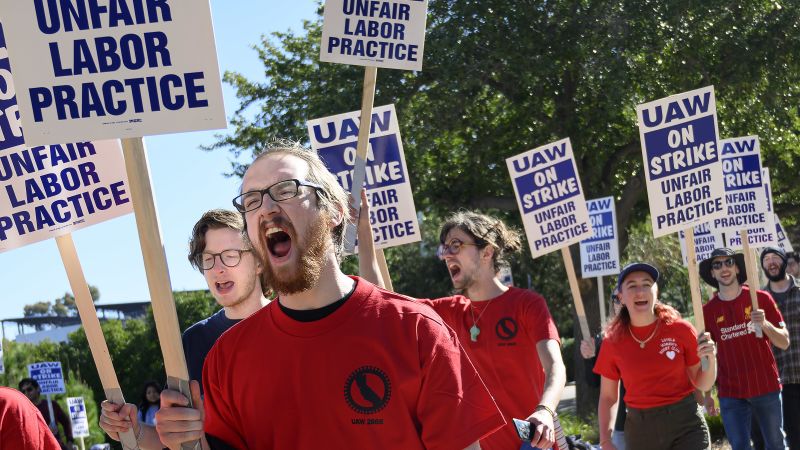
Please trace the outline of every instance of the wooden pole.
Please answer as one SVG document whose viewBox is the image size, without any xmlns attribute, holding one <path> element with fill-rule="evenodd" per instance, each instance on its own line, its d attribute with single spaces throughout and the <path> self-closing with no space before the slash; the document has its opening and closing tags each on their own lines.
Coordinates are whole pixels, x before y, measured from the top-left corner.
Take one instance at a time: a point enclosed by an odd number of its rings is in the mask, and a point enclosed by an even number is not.
<svg viewBox="0 0 800 450">
<path fill-rule="evenodd" d="M 749 242 L 749 237 L 747 229 L 742 229 L 740 232 L 745 262 L 747 281 L 748 281 L 750 297 L 753 311 L 759 309 L 757 297 L 758 282 L 758 277 L 756 273 L 756 269 L 753 263 L 753 257 Z M 763 338 L 763 331 L 760 326 L 753 323 L 755 335 L 759 338 Z"/>
<path fill-rule="evenodd" d="M 385 255 L 382 249 L 378 249 L 375 251 L 378 264 L 380 269 L 384 284 L 384 289 L 391 291 L 393 291 L 393 286 L 390 275 L 388 269 L 388 265 L 385 258 Z"/>
<path fill-rule="evenodd" d="M 600 324 L 601 330 L 606 320 L 606 312 L 604 294 L 604 289 L 603 276 L 597 277 L 598 295 L 599 306 L 600 318 Z"/>
<path fill-rule="evenodd" d="M 698 267 L 697 262 L 693 227 L 691 226 L 684 231 L 687 251 L 687 258 L 691 297 L 695 322 L 695 327 L 699 335 L 705 331 L 704 318 Z M 701 370 L 706 371 L 709 366 L 709 361 L 707 357 L 701 359 Z"/>
<path fill-rule="evenodd" d="M 85 450 L 85 444 L 84 439 L 83 437 L 79 437 L 81 450 Z M 135 440 L 134 441 L 135 443 Z"/>
<path fill-rule="evenodd" d="M 571 254 L 570 255 L 569 247 L 563 247 L 561 250 L 563 259 L 569 282 L 574 304 L 580 327 L 583 339 L 589 339 L 593 336 L 590 333 L 583 305 Z"/>
<path fill-rule="evenodd" d="M 121 405 L 125 403 L 124 398 L 96 312 L 94 304 L 77 253 L 71 233 L 56 237 L 56 242 L 65 268 L 81 321 L 98 374 L 106 396 L 107 400 L 114 404 Z M 119 433 L 121 443 L 125 449 L 138 449 L 134 431 L 132 429 Z"/>
<path fill-rule="evenodd" d="M 177 316 L 161 234 L 151 183 L 146 149 L 142 138 L 130 138 L 122 140 L 123 153 L 145 267 L 155 323 L 164 360 L 168 387 L 184 394 L 189 401 L 188 407 L 192 406 L 188 374 Z M 193 442 L 187 442 L 182 445 L 183 450 L 200 449 L 200 440 Z"/>
</svg>

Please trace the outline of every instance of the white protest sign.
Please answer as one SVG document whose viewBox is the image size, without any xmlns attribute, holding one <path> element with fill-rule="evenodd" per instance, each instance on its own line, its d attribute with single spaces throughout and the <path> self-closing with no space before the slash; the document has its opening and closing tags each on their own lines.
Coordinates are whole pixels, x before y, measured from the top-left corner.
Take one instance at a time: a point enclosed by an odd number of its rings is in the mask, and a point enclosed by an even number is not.
<svg viewBox="0 0 800 450">
<path fill-rule="evenodd" d="M 570 139 L 566 138 L 540 147 L 510 158 L 506 160 L 532 254 L 534 258 L 590 237 L 592 233 L 585 199 L 575 164 Z"/>
<path fill-rule="evenodd" d="M 320 61 L 373 67 L 420 71 L 422 67 L 428 0 L 326 0 L 324 10 L 324 18 L 320 51 Z"/>
<path fill-rule="evenodd" d="M 16 115 L 17 107 L 14 86 L 10 81 L 10 68 L 0 32 L 0 77 L 5 78 L 6 84 L 0 87 L 0 136 L 0 252 L 61 235 L 128 213 L 132 210 L 126 173 L 119 141 L 115 140 L 26 147 L 22 129 Z"/>
<path fill-rule="evenodd" d="M 372 115 L 366 164 L 366 186 L 370 208 L 370 220 L 373 230 L 376 248 L 381 249 L 419 241 L 421 237 L 396 114 L 394 104 L 375 108 Z M 312 148 L 316 151 L 345 190 L 351 193 L 359 128 L 360 110 L 333 116 L 311 120 L 307 124 Z"/>
<path fill-rule="evenodd" d="M 209 2 L 189 0 L 118 0 L 102 2 L 96 0 L 44 1 L 0 0 L 2 15 L 27 144 L 33 146 L 87 139 L 114 139 L 175 132 L 224 128 L 226 124 Z"/>
<path fill-rule="evenodd" d="M 693 227 L 695 247 L 695 259 L 697 263 L 709 258 L 714 249 L 725 247 L 722 233 L 711 227 L 709 223 L 704 223 Z M 686 245 L 685 234 L 682 229 L 679 233 L 679 238 L 683 264 L 686 267 L 688 267 L 688 258 Z"/>
<path fill-rule="evenodd" d="M 41 394 L 45 395 L 66 393 L 63 377 L 61 362 L 39 362 L 28 365 L 29 376 L 38 382 L 41 389 Z"/>
<path fill-rule="evenodd" d="M 721 164 L 718 151 L 718 129 L 713 85 L 637 106 L 637 112 L 653 231 L 655 237 L 659 237 L 725 215 L 724 190 Z"/>
<path fill-rule="evenodd" d="M 786 253 L 794 251 L 793 247 L 790 241 L 786 235 L 785 231 L 780 222 L 779 217 L 775 213 L 774 219 L 776 230 L 776 235 L 778 242 L 778 246 Z"/>
<path fill-rule="evenodd" d="M 752 190 L 754 193 L 754 201 L 757 202 L 757 209 L 752 209 L 752 211 L 764 211 L 763 216 L 759 216 L 760 223 L 747 226 L 749 245 L 754 248 L 760 248 L 778 245 L 777 235 L 774 223 L 774 215 L 772 205 L 771 185 L 768 168 L 762 167 L 760 171 L 761 179 L 761 186 L 757 189 Z M 743 249 L 740 232 L 731 232 L 725 232 L 726 246 L 735 250 Z"/>
<path fill-rule="evenodd" d="M 72 427 L 72 433 L 74 437 L 89 437 L 90 435 L 88 419 L 83 397 L 67 397 L 67 404 Z"/>
<path fill-rule="evenodd" d="M 497 273 L 497 277 L 503 285 L 511 287 L 514 284 L 513 279 L 513 275 L 510 266 L 504 265 L 500 267 Z"/>
<path fill-rule="evenodd" d="M 620 269 L 615 206 L 613 197 L 606 197 L 586 201 L 587 207 L 592 228 L 592 236 L 580 242 L 581 270 L 583 278 L 599 277 L 618 274 Z"/>
</svg>

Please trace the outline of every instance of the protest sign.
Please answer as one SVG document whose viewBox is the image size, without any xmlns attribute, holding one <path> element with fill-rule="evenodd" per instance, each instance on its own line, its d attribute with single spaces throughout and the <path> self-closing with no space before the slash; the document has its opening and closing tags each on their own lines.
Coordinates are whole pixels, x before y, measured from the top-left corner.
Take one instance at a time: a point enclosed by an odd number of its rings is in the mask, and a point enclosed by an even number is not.
<svg viewBox="0 0 800 450">
<path fill-rule="evenodd" d="M 33 146 L 87 139 L 125 138 L 172 132 L 224 128 L 226 124 L 209 2 L 185 0 L 156 1 L 126 0 L 102 2 L 88 0 L 56 1 L 32 1 L 0 0 L 14 81 L 19 95 L 19 110 L 25 130 L 26 144 Z"/>
<path fill-rule="evenodd" d="M 568 245 L 591 237 L 592 233 L 588 212 L 569 137 L 506 159 L 506 161 L 531 252 L 534 258 L 557 249 L 561 249 L 580 326 L 584 338 L 591 336 L 588 327 L 570 251 Z"/>
<path fill-rule="evenodd" d="M 718 248 L 725 247 L 722 233 L 711 227 L 709 223 L 704 223 L 694 227 L 693 231 L 695 252 L 695 259 L 697 263 L 709 258 L 714 249 Z M 686 235 L 684 231 L 680 231 L 679 236 L 683 265 L 689 267 L 686 240 Z"/>
<path fill-rule="evenodd" d="M 61 362 L 36 362 L 28 365 L 29 377 L 37 381 L 41 389 L 41 394 L 45 395 L 66 393 L 63 377 Z"/>
<path fill-rule="evenodd" d="M 615 207 L 613 197 L 606 197 L 586 201 L 592 230 L 591 237 L 580 242 L 581 269 L 583 278 L 598 277 L 618 274 L 620 270 Z"/>
<path fill-rule="evenodd" d="M 67 402 L 72 428 L 73 437 L 89 437 L 90 435 L 88 419 L 83 397 L 67 397 Z"/>
<path fill-rule="evenodd" d="M 420 71 L 422 67 L 428 0 L 327 0 L 325 4 L 322 37 L 320 48 L 320 61 L 385 68 Z"/>
<path fill-rule="evenodd" d="M 718 131 L 714 90 L 711 86 L 636 106 L 637 112 L 653 231 L 655 238 L 725 215 L 725 206 L 722 167 L 718 151 Z"/>
<path fill-rule="evenodd" d="M 498 271 L 497 277 L 503 285 L 511 287 L 514 285 L 513 276 L 510 266 L 506 265 L 502 265 Z"/>
<path fill-rule="evenodd" d="M 370 208 L 370 220 L 375 240 L 375 247 L 381 249 L 419 241 L 421 237 L 394 104 L 373 109 L 365 169 L 366 188 Z M 312 120 L 307 123 L 312 148 L 316 151 L 343 188 L 349 192 L 353 190 L 353 174 L 356 158 L 356 149 L 359 131 L 360 110 L 348 113 Z"/>
<path fill-rule="evenodd" d="M 794 251 L 793 247 L 790 241 L 787 236 L 778 216 L 775 213 L 774 217 L 774 221 L 776 229 L 776 235 L 778 242 L 778 246 L 786 253 Z M 0 368 L 2 363 L 0 361 Z"/>
</svg>

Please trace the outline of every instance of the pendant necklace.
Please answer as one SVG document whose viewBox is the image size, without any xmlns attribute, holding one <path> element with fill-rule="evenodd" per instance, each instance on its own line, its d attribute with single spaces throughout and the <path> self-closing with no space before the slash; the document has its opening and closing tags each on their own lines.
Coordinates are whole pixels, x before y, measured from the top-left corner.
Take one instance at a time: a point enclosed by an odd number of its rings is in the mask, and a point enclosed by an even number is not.
<svg viewBox="0 0 800 450">
<path fill-rule="evenodd" d="M 640 348 L 644 348 L 646 343 L 648 342 L 654 337 L 658 330 L 660 326 L 660 320 L 657 319 L 656 325 L 652 333 L 644 340 L 639 340 L 634 334 L 629 324 L 628 327 L 629 332 L 634 340 L 639 344 Z"/>
<path fill-rule="evenodd" d="M 471 341 L 473 342 L 477 342 L 478 335 L 480 334 L 480 329 L 477 325 L 477 323 L 480 319 L 494 298 L 491 298 L 481 312 L 476 320 L 473 309 L 472 302 L 470 304 L 469 308 L 471 315 L 473 323 L 472 327 L 469 329 Z"/>
</svg>

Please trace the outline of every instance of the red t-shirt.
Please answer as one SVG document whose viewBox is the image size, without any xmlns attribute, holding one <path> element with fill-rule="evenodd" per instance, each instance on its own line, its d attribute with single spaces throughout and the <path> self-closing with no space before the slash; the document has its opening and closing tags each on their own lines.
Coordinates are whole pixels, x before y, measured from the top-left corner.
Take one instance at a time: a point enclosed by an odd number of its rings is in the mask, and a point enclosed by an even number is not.
<svg viewBox="0 0 800 450">
<path fill-rule="evenodd" d="M 512 418 L 525 419 L 533 412 L 540 399 L 544 388 L 545 374 L 537 353 L 536 345 L 539 341 L 552 339 L 560 342 L 559 334 L 548 309 L 545 299 L 537 293 L 512 287 L 505 293 L 488 301 L 474 302 L 463 296 L 448 297 L 429 301 L 436 311 L 456 332 L 461 342 L 502 412 L 507 423 L 503 429 L 484 438 L 480 443 L 483 450 L 520 448 L 521 442 L 513 425 Z M 473 326 L 473 313 L 480 331 L 476 342 L 472 342 L 469 329 Z"/>
<path fill-rule="evenodd" d="M 718 356 L 718 393 L 720 397 L 749 398 L 775 392 L 781 388 L 777 366 L 771 349 L 770 342 L 766 334 L 760 339 L 756 337 L 750 319 L 752 305 L 748 287 L 743 285 L 741 294 L 735 299 L 729 301 L 721 300 L 717 293 L 703 308 L 705 327 L 716 343 Z M 777 326 L 783 322 L 782 314 L 778 311 L 775 301 L 768 292 L 757 290 L 758 305 L 765 313 L 766 320 Z"/>
<path fill-rule="evenodd" d="M 341 307 L 325 318 L 311 322 L 300 322 L 289 318 L 274 301 L 223 334 L 206 358 L 203 375 L 206 432 L 238 448 L 263 449 L 369 448 L 436 449 L 461 449 L 502 427 L 504 422 L 492 398 L 460 345 L 456 335 L 431 308 L 411 298 L 379 289 L 364 280 L 356 278 L 357 285 L 352 295 Z"/>
<path fill-rule="evenodd" d="M 16 390 L 0 386 L 0 450 L 60 450 L 61 448 L 59 444 L 48 427 L 41 414 L 25 395 Z"/>
<path fill-rule="evenodd" d="M 697 335 L 693 326 L 687 321 L 681 319 L 668 325 L 660 320 L 644 327 L 631 326 L 630 331 L 622 328 L 621 335 L 604 339 L 593 372 L 612 380 L 624 379 L 626 391 L 624 399 L 627 406 L 639 409 L 652 408 L 675 403 L 693 392 L 694 388 L 687 373 L 687 368 L 700 362 L 697 352 Z M 631 331 L 641 341 L 646 340 L 656 328 L 655 335 L 642 348 L 631 335 Z"/>
</svg>

